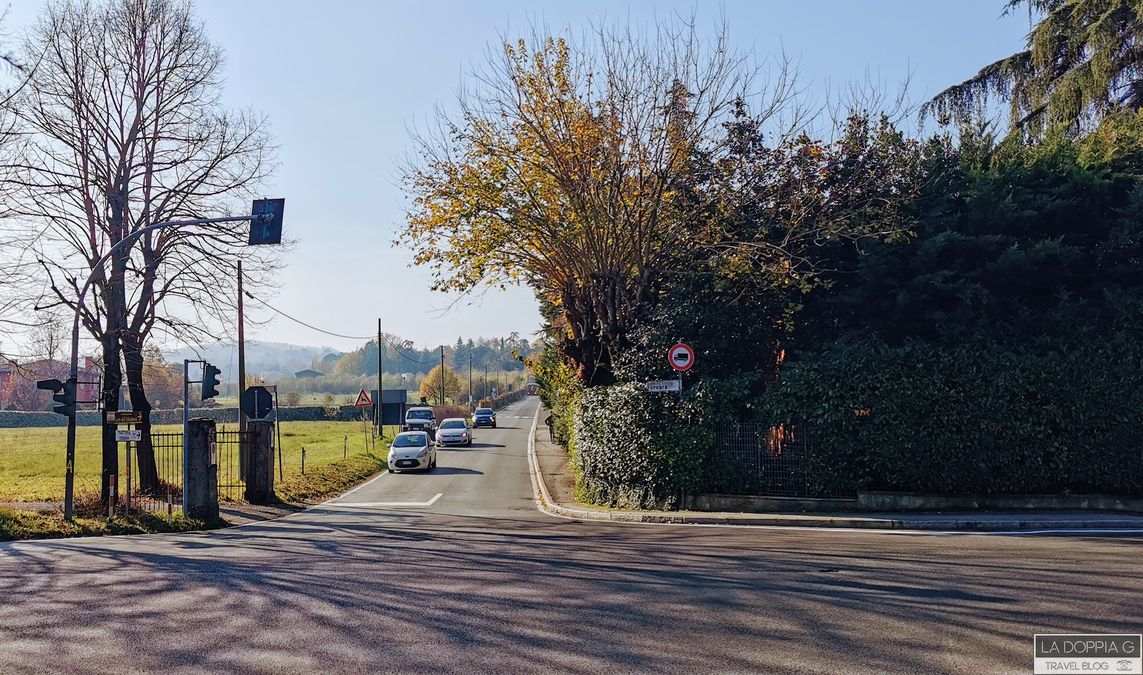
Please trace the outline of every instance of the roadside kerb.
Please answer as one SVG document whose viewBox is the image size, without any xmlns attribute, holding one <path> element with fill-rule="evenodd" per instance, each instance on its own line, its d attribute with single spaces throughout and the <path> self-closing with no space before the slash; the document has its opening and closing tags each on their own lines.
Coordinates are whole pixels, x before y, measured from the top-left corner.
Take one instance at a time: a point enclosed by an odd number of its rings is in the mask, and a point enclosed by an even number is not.
<svg viewBox="0 0 1143 675">
<path fill-rule="evenodd" d="M 537 406 L 528 440 L 528 460 L 535 501 L 539 511 L 555 517 L 633 523 L 801 527 L 892 530 L 902 531 L 949 532 L 961 531 L 1031 533 L 1045 531 L 1060 533 L 1071 531 L 1131 533 L 1143 531 L 1143 517 L 1136 523 L 1121 518 L 1061 519 L 1030 519 L 1011 514 L 983 514 L 979 517 L 958 517 L 942 518 L 934 515 L 904 518 L 890 517 L 841 516 L 790 514 L 740 514 L 736 513 L 704 514 L 626 511 L 564 507 L 552 499 L 536 457 L 535 438 L 541 406 Z"/>
</svg>

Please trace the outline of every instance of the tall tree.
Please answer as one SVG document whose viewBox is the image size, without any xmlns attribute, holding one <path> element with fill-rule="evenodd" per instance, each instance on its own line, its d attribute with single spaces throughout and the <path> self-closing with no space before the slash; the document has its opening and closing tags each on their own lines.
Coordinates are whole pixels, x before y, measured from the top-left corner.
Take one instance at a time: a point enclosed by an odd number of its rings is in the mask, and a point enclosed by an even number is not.
<svg viewBox="0 0 1143 675">
<path fill-rule="evenodd" d="M 456 372 L 446 366 L 442 372 L 442 368 L 439 364 L 431 370 L 421 382 L 420 387 L 420 396 L 429 400 L 438 400 L 442 404 L 449 402 L 459 402 L 465 387 L 464 383 Z"/>
<path fill-rule="evenodd" d="M 944 120 L 966 121 L 980 113 L 992 96 L 1009 102 L 1012 128 L 1036 135 L 1059 125 L 1075 134 L 1091 128 L 1099 119 L 1119 108 L 1136 110 L 1143 106 L 1143 4 L 1136 0 L 1008 0 L 1005 6 L 1006 13 L 1023 6 L 1039 19 L 1027 36 L 1025 49 L 986 66 L 973 77 L 940 93 L 925 105 L 922 111 Z"/>
<path fill-rule="evenodd" d="M 91 299 L 79 310 L 84 328 L 100 343 L 105 371 L 102 396 L 105 409 L 117 410 L 124 367 L 133 409 L 144 412 L 143 430 L 148 432 L 151 406 L 144 389 L 144 344 L 154 330 L 166 330 L 185 340 L 203 336 L 233 309 L 233 261 L 244 241 L 244 228 L 223 225 L 149 233 L 112 258 L 107 268 L 96 268 L 99 258 L 130 234 L 155 222 L 215 216 L 230 212 L 262 181 L 272 164 L 263 118 L 224 111 L 219 100 L 222 52 L 210 42 L 188 3 L 177 0 L 110 0 L 81 3 L 63 0 L 49 5 L 28 39 L 27 52 L 43 54 L 35 79 L 13 100 L 12 112 L 21 128 L 23 144 L 6 162 L 9 180 L 19 188 L 18 215 L 39 225 L 38 251 L 51 304 L 75 310 L 80 283 L 93 270 L 96 280 Z M 147 442 L 138 444 L 142 489 L 158 488 L 153 451 Z M 114 435 L 104 434 L 104 499 L 108 493 L 108 474 L 116 470 Z M 262 281 L 267 269 L 265 251 L 245 254 L 252 283 Z"/>
<path fill-rule="evenodd" d="M 664 26 L 648 37 L 625 29 L 599 30 L 577 45 L 561 37 L 540 36 L 503 45 L 460 102 L 458 118 L 441 120 L 441 134 L 419 138 L 419 158 L 403 176 L 412 202 L 400 241 L 413 248 L 416 262 L 433 268 L 438 290 L 462 291 L 513 283 L 529 284 L 558 314 L 559 341 L 584 382 L 593 385 L 614 382 L 612 362 L 632 326 L 650 307 L 661 271 L 702 237 L 691 216 L 706 205 L 672 199 L 695 152 L 719 153 L 723 123 L 751 85 L 755 71 L 727 45 L 724 33 L 712 44 L 704 42 L 691 24 Z M 766 109 L 777 114 L 790 99 L 793 84 L 783 71 L 767 93 Z"/>
</svg>

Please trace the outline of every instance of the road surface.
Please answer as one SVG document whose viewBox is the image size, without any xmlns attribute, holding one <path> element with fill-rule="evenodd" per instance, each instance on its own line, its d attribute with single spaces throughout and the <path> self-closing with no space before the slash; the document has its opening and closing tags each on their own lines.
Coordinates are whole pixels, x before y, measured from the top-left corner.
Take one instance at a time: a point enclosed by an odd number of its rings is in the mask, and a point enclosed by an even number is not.
<svg viewBox="0 0 1143 675">
<path fill-rule="evenodd" d="M 473 448 L 441 449 L 438 469 L 430 474 L 385 474 L 336 501 L 284 519 L 208 533 L 0 544 L 0 672 L 166 671 L 171 672 L 726 672 L 1030 672 L 1032 635 L 1038 632 L 1139 632 L 1143 619 L 1143 538 L 1128 537 L 908 534 L 854 531 L 636 525 L 556 519 L 534 509 L 525 447 L 536 403 L 530 398 L 499 414 L 500 429 L 478 430 Z"/>
</svg>

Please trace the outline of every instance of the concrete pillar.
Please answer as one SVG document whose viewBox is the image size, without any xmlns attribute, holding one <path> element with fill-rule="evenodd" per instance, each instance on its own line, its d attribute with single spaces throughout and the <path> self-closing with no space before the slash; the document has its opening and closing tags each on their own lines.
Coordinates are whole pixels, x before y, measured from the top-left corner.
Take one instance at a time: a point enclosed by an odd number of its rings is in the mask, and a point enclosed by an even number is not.
<svg viewBox="0 0 1143 675">
<path fill-rule="evenodd" d="M 274 455 L 272 446 L 273 432 L 273 423 L 269 421 L 255 420 L 247 423 L 250 440 L 249 445 L 245 489 L 245 499 L 252 504 L 268 504 L 275 501 L 274 486 Z"/>
<path fill-rule="evenodd" d="M 204 520 L 217 520 L 219 515 L 217 456 L 215 430 L 216 426 L 214 420 L 202 418 L 195 418 L 188 421 L 186 445 L 187 459 L 187 473 L 184 477 L 184 489 L 187 493 L 186 504 L 186 513 L 188 517 Z"/>
</svg>

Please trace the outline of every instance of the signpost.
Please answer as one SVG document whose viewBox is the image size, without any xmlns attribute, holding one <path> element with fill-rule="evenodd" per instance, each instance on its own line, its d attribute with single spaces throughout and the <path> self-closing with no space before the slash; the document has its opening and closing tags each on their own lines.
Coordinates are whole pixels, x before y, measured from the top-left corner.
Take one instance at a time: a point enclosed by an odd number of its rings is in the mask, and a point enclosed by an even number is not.
<svg viewBox="0 0 1143 675">
<path fill-rule="evenodd" d="M 266 418 L 273 409 L 273 396 L 265 386 L 253 386 L 247 388 L 240 397 L 240 408 L 251 420 L 261 420 Z"/>
<path fill-rule="evenodd" d="M 670 348 L 668 356 L 670 364 L 676 371 L 683 372 L 687 371 L 693 366 L 695 358 L 693 349 L 690 346 L 683 343 L 679 343 Z"/>
<path fill-rule="evenodd" d="M 142 430 L 138 429 L 127 429 L 129 430 L 116 429 L 115 434 L 116 442 L 140 442 L 142 438 Z"/>
<path fill-rule="evenodd" d="M 675 382 L 675 389 L 662 389 L 652 390 L 649 384 L 661 384 L 659 383 L 649 383 L 648 388 L 649 391 L 677 391 L 681 401 L 682 393 L 682 374 L 694 365 L 695 358 L 693 349 L 689 345 L 680 342 L 673 346 L 668 351 L 668 360 L 672 368 L 678 372 L 678 377 Z"/>
<path fill-rule="evenodd" d="M 353 406 L 359 408 L 372 408 L 373 404 L 369 394 L 362 388 Z M 363 422 L 366 426 L 366 435 L 365 440 L 367 449 L 368 449 L 369 435 L 366 416 L 364 410 L 362 410 L 362 416 Z"/>
<path fill-rule="evenodd" d="M 681 380 L 665 380 L 646 382 L 646 391 L 653 393 L 661 393 L 681 391 Z"/>
<path fill-rule="evenodd" d="M 117 253 L 132 246 L 140 238 L 157 230 L 208 224 L 247 221 L 254 223 L 271 223 L 271 229 L 251 238 L 250 244 L 272 243 L 281 226 L 284 204 L 271 199 L 274 203 L 259 205 L 254 203 L 251 215 L 207 218 L 153 223 L 129 233 L 109 248 L 107 252 L 95 262 L 87 279 L 79 289 L 75 304 L 72 324 L 69 375 L 59 401 L 66 404 L 60 407 L 68 419 L 66 445 L 64 519 L 70 522 L 73 518 L 74 494 L 74 473 L 76 438 L 76 417 L 74 405 L 66 406 L 67 387 L 72 388 L 70 397 L 74 403 L 74 386 L 78 379 L 78 356 L 81 314 L 84 308 L 84 301 L 96 278 L 107 273 L 104 267 Z M 184 468 L 186 454 L 184 449 Z"/>
</svg>

